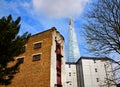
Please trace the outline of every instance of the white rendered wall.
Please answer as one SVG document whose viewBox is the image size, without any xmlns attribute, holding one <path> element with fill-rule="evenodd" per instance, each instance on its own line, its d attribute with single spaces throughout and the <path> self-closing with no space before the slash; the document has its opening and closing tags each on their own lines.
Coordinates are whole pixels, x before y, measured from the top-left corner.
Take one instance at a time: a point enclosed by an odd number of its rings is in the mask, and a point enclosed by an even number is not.
<svg viewBox="0 0 120 87">
<path fill-rule="evenodd" d="M 112 68 L 110 64 L 111 64 L 111 62 L 106 60 L 105 61 L 99 60 L 95 60 L 95 61 L 94 63 L 94 59 L 82 59 L 83 72 L 84 80 L 84 86 L 87 87 L 108 87 L 107 85 L 105 86 L 101 86 L 105 84 L 104 80 L 105 82 L 106 79 L 104 78 L 107 78 L 106 73 L 110 79 L 111 78 L 113 77 L 113 73 L 111 72 L 112 70 Z M 105 65 L 108 65 L 109 63 L 109 67 L 105 68 Z M 110 87 L 115 87 L 117 86 L 108 86 Z M 97 69 L 97 72 L 94 70 Z M 97 80 L 98 77 L 98 82 Z"/>
<path fill-rule="evenodd" d="M 56 72 L 57 74 L 56 67 L 56 52 L 55 54 L 56 47 L 55 49 L 56 45 L 55 40 L 56 32 L 54 31 L 52 36 L 52 40 L 51 53 L 51 63 L 50 70 L 51 68 L 50 72 L 51 70 L 50 75 L 50 87 L 54 87 L 55 84 L 57 84 L 57 77 Z"/>
<path fill-rule="evenodd" d="M 66 76 L 65 63 L 65 58 L 62 58 L 62 68 L 61 66 L 62 70 L 62 86 L 65 87 L 66 87 Z"/>
<path fill-rule="evenodd" d="M 62 71 L 61 69 L 62 77 L 62 83 L 63 87 L 65 87 L 64 84 L 66 81 L 65 75 L 66 77 L 65 72 L 65 64 L 64 51 L 64 41 L 62 37 L 58 31 L 57 33 L 56 29 L 53 33 L 52 37 L 52 41 L 51 52 L 51 63 L 50 70 L 51 68 L 50 73 L 50 87 L 55 87 L 55 84 L 57 84 L 57 75 L 56 62 L 56 52 L 55 54 L 56 47 L 55 38 L 56 36 L 57 40 L 61 41 L 58 43 L 61 43 L 62 46 L 61 53 L 63 55 L 62 60 L 62 65 L 61 67 Z"/>
<path fill-rule="evenodd" d="M 76 64 L 74 64 L 70 63 L 72 64 L 68 64 L 64 65 L 66 66 L 66 82 L 65 85 L 66 83 L 66 87 L 77 87 L 77 79 L 76 68 Z"/>
<path fill-rule="evenodd" d="M 65 67 L 65 56 L 64 45 L 64 41 L 62 37 L 58 31 L 56 34 L 56 37 L 58 38 L 56 38 L 59 44 L 60 42 L 61 46 L 61 53 L 63 57 L 62 56 L 61 63 L 61 73 L 62 77 L 61 75 L 62 79 L 62 87 L 66 87 L 66 83 L 65 85 L 66 81 L 66 74 L 65 70 L 66 72 Z"/>
</svg>

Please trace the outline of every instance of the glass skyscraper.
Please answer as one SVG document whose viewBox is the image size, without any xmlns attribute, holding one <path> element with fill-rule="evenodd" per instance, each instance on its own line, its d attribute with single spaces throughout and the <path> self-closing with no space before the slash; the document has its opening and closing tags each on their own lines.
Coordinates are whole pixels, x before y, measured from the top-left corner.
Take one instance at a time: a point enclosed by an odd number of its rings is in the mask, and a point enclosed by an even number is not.
<svg viewBox="0 0 120 87">
<path fill-rule="evenodd" d="M 74 27 L 74 23 L 72 18 L 69 18 L 69 23 L 68 36 L 68 62 L 76 62 L 80 57 L 80 53 L 78 45 L 78 41 L 77 40 L 75 31 Z"/>
</svg>

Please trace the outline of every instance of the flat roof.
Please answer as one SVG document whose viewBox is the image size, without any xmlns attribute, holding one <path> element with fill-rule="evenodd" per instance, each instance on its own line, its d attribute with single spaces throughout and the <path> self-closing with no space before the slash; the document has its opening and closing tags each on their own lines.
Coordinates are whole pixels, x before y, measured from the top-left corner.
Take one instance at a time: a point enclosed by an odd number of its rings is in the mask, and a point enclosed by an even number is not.
<svg viewBox="0 0 120 87">
<path fill-rule="evenodd" d="M 82 59 L 89 59 L 92 60 L 90 59 L 94 60 L 92 59 L 99 60 L 113 60 L 107 57 L 80 57 L 77 62 L 81 60 Z"/>
<path fill-rule="evenodd" d="M 107 57 L 81 57 L 75 62 L 66 62 L 66 64 L 75 64 L 82 59 L 86 59 L 91 60 L 95 59 L 96 60 L 113 60 Z"/>
</svg>

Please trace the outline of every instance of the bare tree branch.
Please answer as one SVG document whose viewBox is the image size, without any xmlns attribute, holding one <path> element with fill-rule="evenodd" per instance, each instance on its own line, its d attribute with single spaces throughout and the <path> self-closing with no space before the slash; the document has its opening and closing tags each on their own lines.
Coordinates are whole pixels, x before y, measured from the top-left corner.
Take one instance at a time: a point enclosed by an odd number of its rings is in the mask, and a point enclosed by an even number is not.
<svg viewBox="0 0 120 87">
<path fill-rule="evenodd" d="M 94 3 L 94 8 L 93 8 L 89 11 L 87 15 L 88 19 L 88 22 L 84 25 L 85 33 L 87 41 L 87 43 L 92 47 L 88 49 L 91 51 L 92 49 L 94 53 L 105 54 L 105 55 L 110 53 L 113 52 L 118 52 L 116 53 L 120 54 L 120 1 L 118 0 L 98 0 L 98 2 Z"/>
</svg>

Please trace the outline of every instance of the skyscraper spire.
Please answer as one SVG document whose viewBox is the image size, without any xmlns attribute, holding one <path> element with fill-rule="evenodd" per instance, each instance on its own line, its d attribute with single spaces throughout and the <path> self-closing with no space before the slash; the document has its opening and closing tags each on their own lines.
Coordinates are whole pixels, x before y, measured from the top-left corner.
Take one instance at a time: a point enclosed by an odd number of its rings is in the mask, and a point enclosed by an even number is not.
<svg viewBox="0 0 120 87">
<path fill-rule="evenodd" d="M 78 41 L 77 40 L 75 31 L 74 27 L 74 23 L 72 18 L 69 18 L 69 23 L 68 36 L 68 62 L 76 62 L 80 57 L 80 53 L 78 45 Z"/>
</svg>

